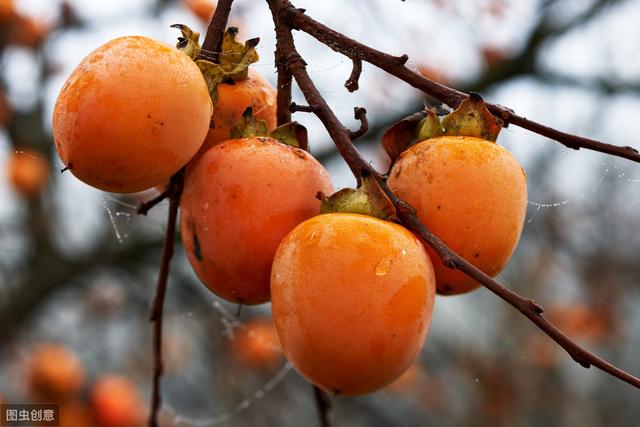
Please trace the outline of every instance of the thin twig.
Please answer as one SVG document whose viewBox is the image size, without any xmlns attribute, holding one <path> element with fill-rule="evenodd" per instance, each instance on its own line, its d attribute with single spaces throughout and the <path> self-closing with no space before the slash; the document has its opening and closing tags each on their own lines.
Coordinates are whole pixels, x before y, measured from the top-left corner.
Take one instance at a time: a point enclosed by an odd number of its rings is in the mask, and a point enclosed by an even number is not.
<svg viewBox="0 0 640 427">
<path fill-rule="evenodd" d="M 341 53 L 349 58 L 363 60 L 393 75 L 429 95 L 452 107 L 456 107 L 469 95 L 434 81 L 412 70 L 404 65 L 409 56 L 404 55 L 396 57 L 377 50 L 363 44 L 327 27 L 308 16 L 303 11 L 292 6 L 289 1 L 281 3 L 280 14 L 288 16 L 290 26 L 295 29 L 302 30 L 337 52 Z M 635 148 L 627 146 L 618 146 L 587 138 L 554 129 L 518 115 L 512 110 L 504 106 L 488 103 L 487 106 L 491 112 L 508 124 L 513 124 L 535 133 L 557 141 L 569 148 L 578 150 L 584 148 L 628 159 L 640 163 L 640 153 Z"/>
<path fill-rule="evenodd" d="M 352 71 L 348 79 L 345 83 L 345 88 L 350 92 L 356 92 L 359 88 L 359 78 L 361 74 L 362 70 L 362 61 L 358 58 L 353 58 L 353 64 Z"/>
<path fill-rule="evenodd" d="M 137 214 L 142 215 L 147 215 L 150 210 L 169 196 L 169 192 L 167 188 L 157 196 L 147 201 L 143 202 L 138 206 L 137 210 Z"/>
<path fill-rule="evenodd" d="M 161 404 L 161 395 L 160 382 L 163 371 L 162 352 L 162 333 L 164 301 L 166 293 L 170 262 L 173 252 L 175 237 L 178 208 L 184 184 L 184 168 L 171 177 L 167 191 L 167 197 L 169 197 L 169 214 L 163 250 L 163 254 L 157 283 L 156 292 L 151 309 L 150 320 L 154 325 L 153 334 L 153 377 L 150 413 L 148 423 L 149 427 L 158 427 L 159 412 Z M 214 51 L 213 57 L 208 59 L 218 62 L 224 33 L 233 0 L 220 0 L 208 28 L 202 48 L 201 56 L 208 51 Z"/>
<path fill-rule="evenodd" d="M 150 315 L 150 320 L 153 324 L 153 374 L 151 403 L 149 419 L 148 423 L 150 427 L 157 427 L 159 410 L 161 405 L 161 387 L 160 382 L 163 371 L 162 352 L 163 311 L 168 279 L 170 263 L 173 254 L 175 238 L 178 208 L 183 186 L 184 174 L 182 170 L 171 177 L 168 189 L 169 205 L 169 210 L 167 226 L 164 242 L 162 256 L 155 294 L 151 308 Z"/>
<path fill-rule="evenodd" d="M 515 308 L 536 325 L 566 351 L 576 362 L 585 367 L 594 366 L 611 375 L 640 389 L 640 379 L 614 366 L 579 346 L 542 316 L 543 308 L 538 304 L 506 288 L 474 266 L 449 248 L 423 225 L 417 217 L 415 209 L 395 195 L 386 184 L 386 179 L 364 160 L 353 145 L 348 131 L 337 118 L 317 89 L 306 70 L 306 65 L 296 50 L 292 34 L 288 33 L 284 36 L 282 46 L 288 50 L 282 54 L 289 58 L 288 67 L 303 93 L 307 102 L 324 125 L 336 145 L 338 150 L 357 178 L 361 176 L 362 171 L 366 171 L 376 178 L 381 187 L 390 198 L 397 209 L 399 220 L 434 249 L 448 268 L 455 268 L 465 273 Z M 287 10 L 293 16 L 304 16 L 286 0 L 267 0 L 275 16 Z M 325 38 L 325 42 L 331 42 L 330 47 L 334 49 L 341 43 L 343 35 L 329 38 Z M 387 55 L 388 59 L 392 62 L 398 59 Z M 318 38 L 312 31 L 311 36 Z M 352 48 L 355 41 L 350 41 Z M 313 26 L 308 30 L 315 31 Z"/>
<path fill-rule="evenodd" d="M 332 404 L 330 399 L 326 392 L 314 385 L 313 387 L 314 395 L 315 400 L 321 427 L 331 427 L 331 423 L 330 416 Z"/>
<path fill-rule="evenodd" d="M 314 111 L 312 107 L 305 105 L 299 105 L 294 102 L 291 102 L 288 108 L 288 110 L 292 113 L 298 112 L 302 112 L 313 113 Z"/>
<path fill-rule="evenodd" d="M 359 129 L 355 131 L 348 131 L 352 141 L 356 140 L 366 134 L 368 130 L 368 120 L 366 114 L 366 109 L 361 107 L 354 107 L 354 118 L 361 122 Z"/>
</svg>

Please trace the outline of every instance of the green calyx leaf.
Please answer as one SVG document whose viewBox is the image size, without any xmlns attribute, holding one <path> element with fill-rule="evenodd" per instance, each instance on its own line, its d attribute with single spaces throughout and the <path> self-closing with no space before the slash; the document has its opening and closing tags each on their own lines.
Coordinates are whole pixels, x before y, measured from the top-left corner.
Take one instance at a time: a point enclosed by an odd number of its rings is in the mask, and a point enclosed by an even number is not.
<svg viewBox="0 0 640 427">
<path fill-rule="evenodd" d="M 435 108 L 430 108 L 426 110 L 426 117 L 421 120 L 418 126 L 416 142 L 422 141 L 428 139 L 444 135 L 444 129 L 441 121 L 436 112 Z"/>
<path fill-rule="evenodd" d="M 489 111 L 481 96 L 476 93 L 472 92 L 468 98 L 464 100 L 456 110 L 445 116 L 442 120 L 442 124 L 444 135 L 463 136 L 469 136 L 476 137 L 495 142 L 500 131 L 503 126 L 503 122 Z"/>
<path fill-rule="evenodd" d="M 384 192 L 374 177 L 370 176 L 363 176 L 360 184 L 357 189 L 347 188 L 339 191 L 328 197 L 321 193 L 318 194 L 321 201 L 321 213 L 356 213 L 375 217 L 380 219 L 392 221 L 396 218 L 396 211 L 394 205 Z"/>
<path fill-rule="evenodd" d="M 269 132 L 267 122 L 254 116 L 252 107 L 248 107 L 243 113 L 242 117 L 232 130 L 230 136 L 235 139 L 239 138 L 258 137 L 269 137 L 279 141 L 284 144 L 302 149 L 307 151 L 308 147 L 308 136 L 306 128 L 297 122 L 291 122 L 280 126 Z"/>
</svg>

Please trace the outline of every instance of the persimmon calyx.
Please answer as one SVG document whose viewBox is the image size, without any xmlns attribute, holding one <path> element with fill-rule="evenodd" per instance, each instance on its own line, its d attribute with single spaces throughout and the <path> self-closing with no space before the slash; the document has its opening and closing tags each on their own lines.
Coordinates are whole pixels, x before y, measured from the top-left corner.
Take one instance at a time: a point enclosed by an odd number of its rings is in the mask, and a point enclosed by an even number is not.
<svg viewBox="0 0 640 427">
<path fill-rule="evenodd" d="M 195 59 L 199 54 L 201 49 L 199 42 L 200 32 L 194 31 L 189 27 L 185 25 L 181 24 L 173 24 L 170 28 L 176 28 L 180 30 L 183 36 L 178 38 L 178 42 L 176 48 L 181 51 L 188 55 L 191 59 Z"/>
<path fill-rule="evenodd" d="M 472 136 L 495 142 L 500 131 L 503 126 L 503 122 L 489 111 L 481 96 L 477 93 L 471 92 L 469 97 L 463 101 L 457 109 L 445 116 L 442 120 L 443 135 L 462 136 Z"/>
<path fill-rule="evenodd" d="M 231 131 L 231 138 L 243 138 L 264 136 L 272 138 L 290 146 L 296 147 L 307 151 L 308 147 L 308 136 L 306 128 L 298 122 L 291 122 L 280 126 L 271 131 L 268 130 L 267 122 L 254 116 L 252 107 L 248 107 L 244 112 L 240 120 Z"/>
<path fill-rule="evenodd" d="M 227 82 L 231 83 L 247 79 L 250 65 L 259 59 L 256 49 L 260 38 L 254 38 L 242 43 L 236 40 L 237 28 L 233 27 L 228 28 L 224 35 L 219 63 L 215 63 L 206 59 L 197 59 L 202 51 L 199 41 L 199 33 L 182 24 L 175 24 L 170 27 L 179 29 L 183 36 L 178 38 L 177 48 L 193 59 L 203 75 L 208 87 L 211 98 L 215 106 L 218 97 L 217 88 L 219 84 Z"/>
<path fill-rule="evenodd" d="M 398 122 L 386 131 L 382 139 L 382 145 L 392 161 L 396 160 L 402 152 L 418 142 L 443 135 L 454 136 L 472 136 L 495 142 L 500 131 L 503 126 L 503 122 L 489 111 L 481 96 L 476 93 L 472 92 L 460 105 L 457 109 L 440 119 L 434 107 L 430 108 L 407 117 Z"/>
<path fill-rule="evenodd" d="M 317 197 L 321 200 L 321 213 L 356 213 L 370 216 L 385 220 L 392 221 L 396 219 L 396 211 L 394 205 L 384 192 L 374 177 L 369 175 L 363 176 L 360 184 L 356 189 L 350 188 L 342 189 L 328 197 L 321 192 L 319 192 Z"/>
</svg>

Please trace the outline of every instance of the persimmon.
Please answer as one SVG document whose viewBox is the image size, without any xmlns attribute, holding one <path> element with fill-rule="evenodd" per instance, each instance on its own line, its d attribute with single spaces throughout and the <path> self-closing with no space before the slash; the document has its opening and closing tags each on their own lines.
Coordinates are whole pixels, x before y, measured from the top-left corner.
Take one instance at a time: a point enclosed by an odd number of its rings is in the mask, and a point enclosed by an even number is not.
<svg viewBox="0 0 640 427">
<path fill-rule="evenodd" d="M 184 0 L 185 5 L 189 8 L 192 13 L 204 22 L 209 22 L 215 11 L 217 4 L 214 0 Z"/>
<path fill-rule="evenodd" d="M 30 392 L 37 399 L 52 399 L 56 401 L 64 400 L 79 392 L 85 384 L 85 371 L 82 363 L 73 352 L 60 344 L 42 344 L 34 349 L 27 363 L 27 375 Z"/>
<path fill-rule="evenodd" d="M 271 281 L 273 319 L 284 354 L 296 369 L 311 382 L 328 391 L 342 395 L 360 395 L 374 391 L 390 383 L 407 370 L 421 349 L 431 321 L 435 291 L 435 280 L 432 265 L 422 243 L 405 228 L 397 224 L 365 215 L 349 213 L 329 213 L 316 216 L 300 224 L 286 236 L 279 247 L 274 260 Z"/>
<path fill-rule="evenodd" d="M 240 120 L 248 107 L 252 108 L 255 118 L 266 121 L 269 131 L 276 126 L 276 99 L 277 95 L 275 90 L 266 79 L 250 67 L 247 80 L 238 80 L 233 84 L 224 83 L 217 86 L 218 94 L 218 101 L 214 107 L 212 119 L 213 127 L 208 134 L 203 149 L 204 150 L 211 146 L 230 139 L 232 130 Z"/>
<path fill-rule="evenodd" d="M 30 17 L 20 17 L 22 16 L 16 18 L 15 27 L 11 41 L 14 43 L 33 49 L 39 48 L 46 39 L 50 30 L 49 26 L 43 22 Z"/>
<path fill-rule="evenodd" d="M 9 23 L 12 20 L 17 16 L 15 9 L 14 2 L 13 0 L 0 0 L 0 23 L 5 24 Z"/>
<path fill-rule="evenodd" d="M 441 120 L 430 110 L 417 129 L 417 143 L 399 154 L 389 174 L 388 183 L 391 190 L 414 207 L 421 222 L 450 248 L 488 275 L 495 276 L 505 267 L 516 247 L 524 224 L 527 204 L 526 173 L 517 160 L 509 151 L 494 143 L 503 124 L 488 109 L 479 95 L 473 94 L 456 109 Z M 461 272 L 446 267 L 434 251 L 426 245 L 434 265 L 438 292 L 442 294 L 460 294 L 477 288 L 479 284 Z M 406 137 L 412 124 L 406 120 L 386 132 L 382 143 L 392 158 L 406 146 Z"/>
<path fill-rule="evenodd" d="M 47 161 L 43 159 L 42 155 L 35 151 L 31 150 L 22 150 L 11 153 L 6 168 L 7 177 L 8 181 L 13 189 L 18 193 L 26 197 L 33 197 L 39 195 L 47 183 L 49 175 L 49 167 Z"/>
<path fill-rule="evenodd" d="M 136 385 L 126 378 L 115 375 L 107 375 L 100 378 L 95 384 L 91 393 L 91 406 L 96 424 L 100 427 L 143 427 L 145 423 L 146 406 L 143 399 Z"/>
<path fill-rule="evenodd" d="M 144 190 L 167 180 L 191 159 L 201 146 L 208 132 L 212 111 L 212 103 L 207 85 L 197 65 L 185 53 L 152 39 L 138 36 L 129 36 L 114 39 L 89 54 L 75 69 L 64 85 L 58 97 L 53 113 L 53 130 L 56 146 L 62 160 L 76 177 L 88 184 L 106 191 L 128 193 Z"/>
<path fill-rule="evenodd" d="M 237 330 L 233 341 L 232 350 L 235 358 L 241 363 L 257 370 L 269 368 L 273 366 L 280 358 L 281 352 L 277 336 L 271 320 L 264 318 L 256 318 L 248 321 L 244 327 Z"/>
<path fill-rule="evenodd" d="M 190 163 L 186 172 L 184 190 L 181 201 L 181 236 L 189 261 L 202 282 L 212 291 L 228 301 L 246 304 L 259 304 L 269 300 L 269 278 L 274 254 L 282 238 L 299 223 L 318 213 L 320 203 L 315 197 L 318 191 L 332 192 L 331 178 L 321 164 L 305 151 L 284 144 L 272 138 L 253 137 L 226 141 L 203 152 Z"/>
<path fill-rule="evenodd" d="M 73 401 L 66 402 L 60 405 L 59 411 L 60 421 L 60 426 L 67 427 L 89 427 L 94 425 L 90 408 L 84 402 L 77 400 L 71 400 Z"/>
</svg>

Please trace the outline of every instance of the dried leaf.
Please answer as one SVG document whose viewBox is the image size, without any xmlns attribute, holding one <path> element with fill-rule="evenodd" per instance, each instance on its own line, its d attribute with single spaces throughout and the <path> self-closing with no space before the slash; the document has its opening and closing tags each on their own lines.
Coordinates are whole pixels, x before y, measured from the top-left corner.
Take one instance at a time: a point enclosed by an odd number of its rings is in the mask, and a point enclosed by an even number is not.
<svg viewBox="0 0 640 427">
<path fill-rule="evenodd" d="M 427 111 L 420 111 L 405 118 L 395 124 L 385 132 L 382 138 L 382 145 L 385 150 L 393 162 L 404 151 L 410 146 L 416 142 L 416 138 L 418 133 L 418 129 L 422 121 L 427 115 Z"/>
</svg>

